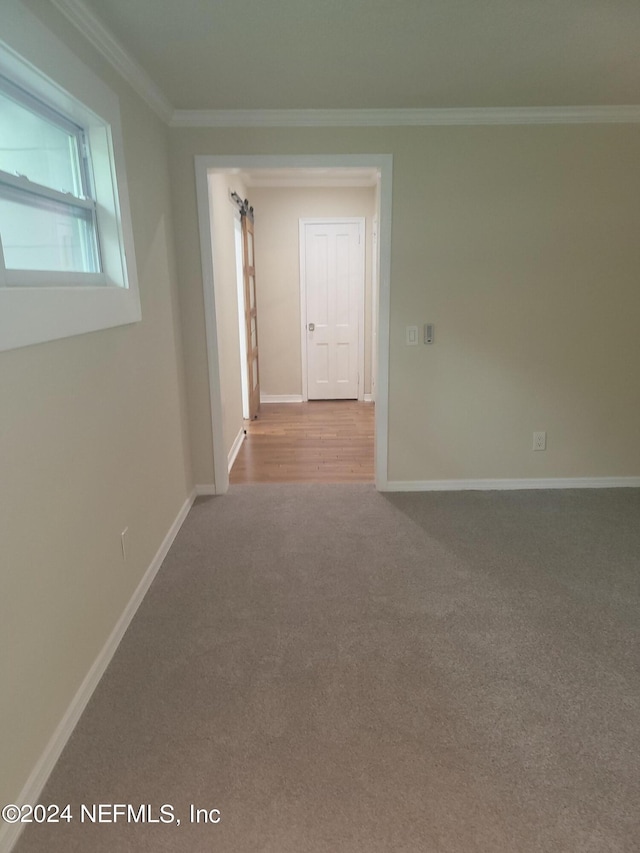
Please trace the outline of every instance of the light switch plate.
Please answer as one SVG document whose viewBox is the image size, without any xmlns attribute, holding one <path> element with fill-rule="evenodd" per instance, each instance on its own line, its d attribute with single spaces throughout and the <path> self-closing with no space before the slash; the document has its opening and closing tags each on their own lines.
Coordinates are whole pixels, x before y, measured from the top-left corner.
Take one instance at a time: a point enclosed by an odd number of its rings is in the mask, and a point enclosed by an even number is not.
<svg viewBox="0 0 640 853">
<path fill-rule="evenodd" d="M 419 342 L 418 337 L 418 326 L 406 326 L 406 345 L 409 346 L 418 345 Z"/>
</svg>

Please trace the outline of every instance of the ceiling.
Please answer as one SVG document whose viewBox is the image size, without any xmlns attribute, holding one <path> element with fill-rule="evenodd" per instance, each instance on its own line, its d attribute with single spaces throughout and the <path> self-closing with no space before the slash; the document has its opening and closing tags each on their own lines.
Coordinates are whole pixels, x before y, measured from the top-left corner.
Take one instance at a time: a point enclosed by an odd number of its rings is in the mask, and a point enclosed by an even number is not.
<svg viewBox="0 0 640 853">
<path fill-rule="evenodd" d="M 537 107 L 640 104 L 640 0 L 74 0 L 75 5 L 84 2 L 155 82 L 174 108 L 182 110 L 273 109 L 418 109 L 452 107 Z"/>
</svg>

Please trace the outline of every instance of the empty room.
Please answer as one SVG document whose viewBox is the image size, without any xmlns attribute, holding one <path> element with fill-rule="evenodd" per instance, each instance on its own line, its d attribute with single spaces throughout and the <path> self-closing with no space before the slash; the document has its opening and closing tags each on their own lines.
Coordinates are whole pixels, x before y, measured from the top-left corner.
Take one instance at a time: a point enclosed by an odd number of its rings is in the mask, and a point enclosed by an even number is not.
<svg viewBox="0 0 640 853">
<path fill-rule="evenodd" d="M 640 6 L 622 0 L 542 3 L 458 0 L 316 3 L 306 0 L 3 0 L 0 9 L 0 723 L 0 853 L 212 851 L 282 853 L 633 853 L 640 837 L 640 146 Z M 350 406 L 366 412 L 366 425 L 345 414 Z"/>
</svg>

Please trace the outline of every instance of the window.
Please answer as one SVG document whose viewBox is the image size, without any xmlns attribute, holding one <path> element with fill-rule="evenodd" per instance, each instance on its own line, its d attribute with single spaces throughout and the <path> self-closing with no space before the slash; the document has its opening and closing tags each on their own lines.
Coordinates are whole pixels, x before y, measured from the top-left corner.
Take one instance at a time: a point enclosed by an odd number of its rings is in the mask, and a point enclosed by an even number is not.
<svg viewBox="0 0 640 853">
<path fill-rule="evenodd" d="M 6 80 L 0 77 L 0 266 L 4 259 L 5 284 L 24 283 L 10 274 L 14 270 L 28 270 L 100 273 L 96 211 L 89 148 L 83 129 Z"/>
<path fill-rule="evenodd" d="M 8 349 L 139 321 L 141 317 L 124 160 L 118 99 L 108 88 L 16 0 L 4 0 L 0 15 L 0 68 L 0 350 Z"/>
</svg>

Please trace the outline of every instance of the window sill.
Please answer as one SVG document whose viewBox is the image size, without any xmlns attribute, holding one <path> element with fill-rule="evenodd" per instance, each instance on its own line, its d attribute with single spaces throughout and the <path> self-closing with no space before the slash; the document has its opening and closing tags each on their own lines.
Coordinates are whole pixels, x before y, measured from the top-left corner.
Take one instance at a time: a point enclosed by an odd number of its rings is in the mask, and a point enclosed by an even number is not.
<svg viewBox="0 0 640 853">
<path fill-rule="evenodd" d="M 32 287 L 43 288 L 71 288 L 88 287 L 93 288 L 98 287 L 113 286 L 113 283 L 108 281 L 106 276 L 102 273 L 93 273 L 29 270 L 0 270 L 0 288 L 28 288 Z"/>
<path fill-rule="evenodd" d="M 141 318 L 140 302 L 137 294 L 120 287 L 8 287 L 0 288 L 0 350 L 7 350 L 118 326 L 139 322 Z M 25 317 L 29 317 L 29 323 L 24 322 Z"/>
</svg>

